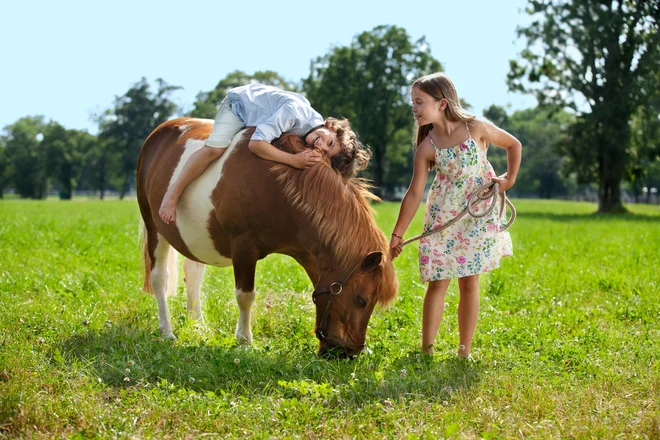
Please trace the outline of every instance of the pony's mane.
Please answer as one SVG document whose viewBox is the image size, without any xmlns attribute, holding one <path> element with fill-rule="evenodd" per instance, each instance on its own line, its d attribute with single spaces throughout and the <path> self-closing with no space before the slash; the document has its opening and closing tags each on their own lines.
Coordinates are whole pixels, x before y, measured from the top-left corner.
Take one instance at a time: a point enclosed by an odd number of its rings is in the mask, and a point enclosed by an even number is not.
<svg viewBox="0 0 660 440">
<path fill-rule="evenodd" d="M 390 257 L 389 244 L 385 236 L 373 219 L 374 212 L 368 202 L 381 200 L 369 191 L 371 185 L 366 180 L 359 178 L 345 178 L 337 171 L 331 168 L 329 161 L 323 161 L 318 164 L 302 171 L 280 164 L 274 165 L 271 169 L 279 174 L 277 180 L 284 186 L 284 194 L 291 202 L 293 206 L 309 217 L 312 223 L 317 229 L 323 245 L 328 247 L 341 265 L 342 272 L 351 269 L 366 257 L 365 248 L 367 252 L 378 251 L 383 253 L 382 275 L 380 283 L 378 303 L 387 303 L 396 296 L 397 284 L 392 264 L 387 264 Z M 293 153 L 302 151 L 306 148 L 300 137 L 292 134 L 285 134 L 275 144 L 280 149 Z"/>
</svg>

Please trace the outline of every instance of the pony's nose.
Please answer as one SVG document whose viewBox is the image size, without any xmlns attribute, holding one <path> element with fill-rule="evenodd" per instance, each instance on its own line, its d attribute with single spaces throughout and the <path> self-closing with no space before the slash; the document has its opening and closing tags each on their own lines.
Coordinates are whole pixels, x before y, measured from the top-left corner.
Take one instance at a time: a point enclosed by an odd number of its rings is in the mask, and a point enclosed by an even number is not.
<svg viewBox="0 0 660 440">
<path fill-rule="evenodd" d="M 358 354 L 359 354 L 359 350 L 355 350 L 347 349 L 346 347 L 336 346 L 328 344 L 324 344 L 319 351 L 319 356 L 328 359 L 341 359 L 352 358 Z"/>
</svg>

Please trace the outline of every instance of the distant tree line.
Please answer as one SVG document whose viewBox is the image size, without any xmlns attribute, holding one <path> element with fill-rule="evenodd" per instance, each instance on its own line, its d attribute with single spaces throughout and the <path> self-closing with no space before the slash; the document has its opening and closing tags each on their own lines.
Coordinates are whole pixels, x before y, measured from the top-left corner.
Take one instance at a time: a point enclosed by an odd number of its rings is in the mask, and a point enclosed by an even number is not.
<svg viewBox="0 0 660 440">
<path fill-rule="evenodd" d="M 532 93 L 538 97 L 539 107 L 508 113 L 504 107 L 492 104 L 482 115 L 516 136 L 523 143 L 523 165 L 511 195 L 545 198 L 572 196 L 590 187 L 598 197 L 600 212 L 621 211 L 621 184 L 625 185 L 637 201 L 651 201 L 651 188 L 660 188 L 660 93 L 658 7 L 660 0 L 611 2 L 580 0 L 569 3 L 558 1 L 530 1 L 527 12 L 536 18 L 530 26 L 518 30 L 529 44 L 518 60 L 511 60 L 509 89 Z M 189 116 L 213 119 L 218 104 L 232 87 L 259 82 L 303 93 L 323 116 L 347 117 L 374 155 L 365 175 L 374 182 L 375 190 L 385 198 L 394 198 L 404 190 L 412 174 L 411 131 L 413 124 L 410 108 L 409 86 L 413 78 L 442 69 L 424 38 L 413 42 L 405 30 L 395 26 L 380 26 L 356 36 L 349 46 L 336 47 L 311 62 L 309 76 L 298 82 L 290 82 L 271 70 L 250 74 L 237 70 L 227 75 L 210 91 L 199 93 Z M 23 198 L 44 198 L 50 189 L 56 189 L 62 199 L 70 199 L 74 190 L 96 191 L 102 199 L 109 188 L 123 197 L 134 187 L 136 162 L 142 142 L 157 125 L 184 112 L 174 104 L 170 95 L 179 88 L 159 79 L 153 87 L 144 77 L 116 100 L 110 109 L 95 117 L 99 128 L 98 135 L 66 128 L 41 116 L 27 116 L 4 128 L 0 140 L 0 196 L 10 187 Z M 506 170 L 505 152 L 491 147 L 488 156 L 498 173 Z M 576 92 L 582 94 L 584 103 L 575 99 Z"/>
</svg>

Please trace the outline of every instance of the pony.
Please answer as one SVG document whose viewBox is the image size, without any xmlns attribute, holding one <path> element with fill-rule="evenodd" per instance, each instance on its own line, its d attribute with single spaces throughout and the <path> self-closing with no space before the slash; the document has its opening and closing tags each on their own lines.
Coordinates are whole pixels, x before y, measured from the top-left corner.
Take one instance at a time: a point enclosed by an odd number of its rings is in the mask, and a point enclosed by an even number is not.
<svg viewBox="0 0 660 440">
<path fill-rule="evenodd" d="M 255 299 L 254 279 L 257 261 L 272 253 L 284 254 L 292 257 L 303 267 L 314 287 L 312 298 L 316 307 L 315 333 L 319 341 L 319 355 L 355 356 L 364 348 L 368 322 L 376 304 L 384 305 L 394 299 L 398 291 L 398 283 L 389 253 L 388 240 L 375 223 L 369 200 L 374 200 L 365 181 L 357 178 L 344 178 L 325 160 L 303 171 L 261 159 L 246 147 L 255 128 L 248 127 L 236 135 L 223 155 L 184 190 L 176 209 L 176 222 L 168 225 L 159 218 L 158 210 L 166 190 L 176 179 L 190 155 L 200 148 L 211 132 L 213 121 L 191 118 L 178 118 L 163 123 L 150 134 L 142 146 L 137 165 L 137 197 L 142 220 L 142 257 L 144 265 L 144 290 L 155 295 L 158 307 L 160 333 L 167 338 L 174 338 L 166 298 L 176 292 L 178 277 L 177 256 L 182 254 L 189 317 L 203 322 L 200 291 L 206 265 L 234 267 L 235 293 L 239 314 L 235 335 L 239 343 L 252 344 L 250 311 Z M 288 152 L 302 151 L 305 146 L 298 136 L 286 134 L 274 143 Z"/>
</svg>

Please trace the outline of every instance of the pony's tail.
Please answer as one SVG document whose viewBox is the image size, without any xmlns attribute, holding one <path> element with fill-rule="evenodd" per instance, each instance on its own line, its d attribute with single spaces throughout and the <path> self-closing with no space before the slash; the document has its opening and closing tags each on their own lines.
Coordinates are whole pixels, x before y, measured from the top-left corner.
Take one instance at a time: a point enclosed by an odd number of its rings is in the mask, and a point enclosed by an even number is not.
<svg viewBox="0 0 660 440">
<path fill-rule="evenodd" d="M 154 292 L 151 277 L 153 267 L 153 263 L 149 251 L 149 243 L 146 225 L 141 218 L 140 237 L 141 237 L 142 259 L 144 274 L 144 281 L 142 291 L 154 295 Z M 174 296 L 177 292 L 179 272 L 178 271 L 178 253 L 171 245 L 167 244 L 168 248 L 166 267 L 168 271 L 167 290 L 166 296 Z"/>
<path fill-rule="evenodd" d="M 153 295 L 154 293 L 153 287 L 151 281 L 152 261 L 149 252 L 148 240 L 148 236 L 145 221 L 140 217 L 140 228 L 139 232 L 141 244 L 142 258 L 142 263 L 144 274 L 144 281 L 142 291 Z"/>
</svg>

